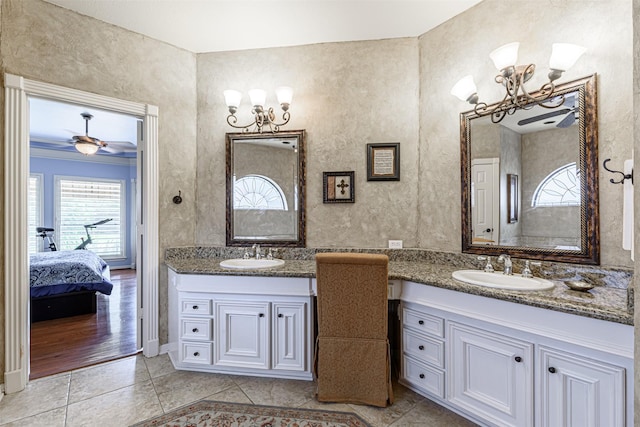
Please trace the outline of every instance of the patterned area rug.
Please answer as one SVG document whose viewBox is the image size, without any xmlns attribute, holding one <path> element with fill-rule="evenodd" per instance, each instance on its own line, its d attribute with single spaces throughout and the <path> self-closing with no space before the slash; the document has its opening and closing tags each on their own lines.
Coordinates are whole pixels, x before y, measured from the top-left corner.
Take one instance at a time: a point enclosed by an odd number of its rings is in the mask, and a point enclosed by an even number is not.
<svg viewBox="0 0 640 427">
<path fill-rule="evenodd" d="M 133 427 L 280 427 L 372 427 L 355 414 L 343 412 L 335 412 L 322 410 L 302 409 L 220 402 L 203 400 L 176 410 L 164 415 L 136 424 Z"/>
</svg>

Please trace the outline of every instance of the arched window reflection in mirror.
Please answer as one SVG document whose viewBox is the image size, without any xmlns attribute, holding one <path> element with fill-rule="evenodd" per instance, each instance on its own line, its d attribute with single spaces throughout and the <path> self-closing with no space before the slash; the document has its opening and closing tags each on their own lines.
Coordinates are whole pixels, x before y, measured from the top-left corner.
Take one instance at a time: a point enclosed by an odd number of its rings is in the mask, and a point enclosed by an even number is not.
<svg viewBox="0 0 640 427">
<path fill-rule="evenodd" d="M 580 191 L 580 181 L 579 170 L 574 162 L 563 166 L 555 170 L 545 177 L 535 190 L 531 205 L 533 207 L 580 206 L 581 202 Z"/>
<path fill-rule="evenodd" d="M 287 204 L 285 195 L 280 186 L 270 178 L 259 175 L 248 175 L 236 180 L 234 176 L 234 209 L 254 209 L 277 210 L 287 210 Z"/>
</svg>

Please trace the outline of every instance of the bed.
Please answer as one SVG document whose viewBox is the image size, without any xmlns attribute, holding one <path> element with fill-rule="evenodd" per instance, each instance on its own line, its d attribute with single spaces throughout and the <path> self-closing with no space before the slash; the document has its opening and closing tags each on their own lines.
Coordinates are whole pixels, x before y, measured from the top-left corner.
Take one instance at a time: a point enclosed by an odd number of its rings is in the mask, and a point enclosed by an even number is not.
<svg viewBox="0 0 640 427">
<path fill-rule="evenodd" d="M 96 291 L 106 295 L 111 295 L 113 285 L 110 280 L 110 272 L 107 263 L 92 251 L 85 250 L 40 252 L 30 255 L 30 285 L 31 307 L 31 321 L 34 322 L 97 312 Z"/>
</svg>

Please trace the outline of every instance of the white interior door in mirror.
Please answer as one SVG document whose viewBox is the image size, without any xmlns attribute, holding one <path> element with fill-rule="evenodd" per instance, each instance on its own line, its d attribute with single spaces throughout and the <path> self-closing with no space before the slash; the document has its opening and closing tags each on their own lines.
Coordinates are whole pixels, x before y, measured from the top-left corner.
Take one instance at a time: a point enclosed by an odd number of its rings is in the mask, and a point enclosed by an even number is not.
<svg viewBox="0 0 640 427">
<path fill-rule="evenodd" d="M 483 159 L 474 159 L 471 166 L 472 184 L 472 212 L 473 244 L 482 244 L 491 245 L 497 243 L 499 236 L 499 158 L 485 158 Z"/>
</svg>

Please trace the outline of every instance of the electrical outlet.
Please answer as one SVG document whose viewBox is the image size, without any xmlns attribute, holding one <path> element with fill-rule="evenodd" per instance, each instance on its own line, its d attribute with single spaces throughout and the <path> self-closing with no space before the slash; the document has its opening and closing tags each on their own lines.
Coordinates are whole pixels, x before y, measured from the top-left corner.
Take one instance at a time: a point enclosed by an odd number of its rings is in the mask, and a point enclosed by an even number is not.
<svg viewBox="0 0 640 427">
<path fill-rule="evenodd" d="M 402 249 L 403 247 L 403 241 L 401 240 L 389 240 L 388 243 L 388 248 L 393 249 Z"/>
</svg>

